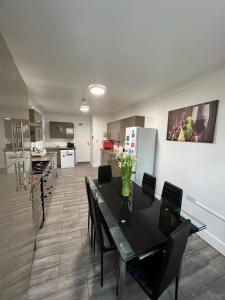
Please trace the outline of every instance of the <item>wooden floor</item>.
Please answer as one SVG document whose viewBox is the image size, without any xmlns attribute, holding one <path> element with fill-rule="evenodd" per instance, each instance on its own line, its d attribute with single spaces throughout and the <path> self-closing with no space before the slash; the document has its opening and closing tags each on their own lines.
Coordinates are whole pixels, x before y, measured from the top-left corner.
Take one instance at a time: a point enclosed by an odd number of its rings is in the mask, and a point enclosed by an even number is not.
<svg viewBox="0 0 225 300">
<path fill-rule="evenodd" d="M 54 191 L 52 200 L 46 222 L 37 237 L 37 248 L 33 265 L 30 291 L 28 297 L 32 300 L 44 299 L 49 300 L 69 300 L 104 299 L 111 300 L 116 299 L 116 282 L 118 267 L 118 255 L 116 252 L 105 255 L 104 277 L 104 287 L 100 288 L 100 263 L 98 251 L 95 255 L 91 253 L 89 243 L 89 238 L 87 230 L 87 218 L 88 208 L 84 180 L 84 176 L 87 175 L 96 178 L 96 169 L 91 168 L 89 164 L 81 164 L 72 169 L 59 169 L 57 181 Z M 225 258 L 207 244 L 196 235 L 189 239 L 188 244 L 183 261 L 182 274 L 182 278 L 179 291 L 179 299 L 208 300 L 225 300 Z M 148 299 L 141 289 L 128 274 L 127 279 L 127 299 L 132 300 L 136 299 L 141 300 Z M 160 300 L 167 300 L 174 299 L 174 284 L 171 284 L 168 290 L 161 296 Z"/>
</svg>

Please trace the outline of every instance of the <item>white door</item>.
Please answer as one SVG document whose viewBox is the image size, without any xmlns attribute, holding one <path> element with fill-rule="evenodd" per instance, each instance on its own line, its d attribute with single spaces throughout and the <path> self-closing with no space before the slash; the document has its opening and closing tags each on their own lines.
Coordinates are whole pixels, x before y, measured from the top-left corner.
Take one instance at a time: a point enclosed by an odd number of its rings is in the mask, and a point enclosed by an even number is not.
<svg viewBox="0 0 225 300">
<path fill-rule="evenodd" d="M 89 162 L 90 160 L 90 125 L 85 123 L 77 123 L 75 127 L 75 137 L 76 157 L 76 162 Z"/>
</svg>

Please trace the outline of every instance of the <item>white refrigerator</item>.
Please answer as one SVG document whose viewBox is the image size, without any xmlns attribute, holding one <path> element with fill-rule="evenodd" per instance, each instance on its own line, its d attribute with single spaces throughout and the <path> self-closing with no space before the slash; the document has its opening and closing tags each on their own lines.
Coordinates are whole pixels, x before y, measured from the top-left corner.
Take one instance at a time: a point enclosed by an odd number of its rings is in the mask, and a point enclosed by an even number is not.
<svg viewBox="0 0 225 300">
<path fill-rule="evenodd" d="M 129 153 L 134 155 L 136 159 L 135 173 L 131 179 L 141 186 L 144 172 L 148 173 L 152 175 L 154 174 L 154 162 L 155 156 L 156 134 L 156 129 L 152 128 L 128 127 L 130 128 L 126 128 L 125 145 L 125 153 Z"/>
</svg>

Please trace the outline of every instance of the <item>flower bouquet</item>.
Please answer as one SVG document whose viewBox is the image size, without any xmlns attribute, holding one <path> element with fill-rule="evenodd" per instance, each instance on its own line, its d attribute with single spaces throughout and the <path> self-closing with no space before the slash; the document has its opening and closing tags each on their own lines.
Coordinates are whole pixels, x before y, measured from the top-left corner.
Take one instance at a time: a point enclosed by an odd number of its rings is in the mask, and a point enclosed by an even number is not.
<svg viewBox="0 0 225 300">
<path fill-rule="evenodd" d="M 127 197 L 129 196 L 130 186 L 131 178 L 135 164 L 136 160 L 134 156 L 135 155 L 125 153 L 118 153 L 116 156 L 116 158 L 118 162 L 119 168 L 121 169 L 122 181 L 122 196 Z"/>
</svg>

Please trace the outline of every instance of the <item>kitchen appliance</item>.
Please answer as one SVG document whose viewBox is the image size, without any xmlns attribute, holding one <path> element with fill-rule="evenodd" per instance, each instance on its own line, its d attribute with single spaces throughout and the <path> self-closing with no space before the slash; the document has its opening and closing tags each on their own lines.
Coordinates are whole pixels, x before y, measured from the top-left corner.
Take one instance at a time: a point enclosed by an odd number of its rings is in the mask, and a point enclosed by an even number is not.
<svg viewBox="0 0 225 300">
<path fill-rule="evenodd" d="M 104 142 L 103 140 L 103 148 L 106 149 L 112 149 L 113 147 L 113 142 L 109 140 L 105 140 Z"/>
<path fill-rule="evenodd" d="M 67 145 L 68 148 L 74 148 L 74 143 L 70 142 L 68 142 Z"/>
<path fill-rule="evenodd" d="M 136 159 L 136 163 L 135 172 L 132 177 L 132 178 L 137 184 L 141 185 L 144 172 L 148 173 L 153 175 L 154 171 L 155 146 L 156 140 L 156 129 L 152 128 L 130 127 L 126 129 L 125 144 L 125 153 L 129 153 L 134 155 Z"/>
<path fill-rule="evenodd" d="M 75 151 L 73 150 L 60 150 L 61 164 L 61 168 L 70 168 L 75 166 Z"/>
<path fill-rule="evenodd" d="M 53 184 L 54 175 L 53 166 L 51 161 L 33 161 L 32 164 L 32 173 L 41 176 L 40 180 L 41 184 L 41 191 L 42 197 L 41 195 L 42 200 L 43 216 L 43 222 L 44 222 L 48 209 L 51 199 Z"/>
</svg>

